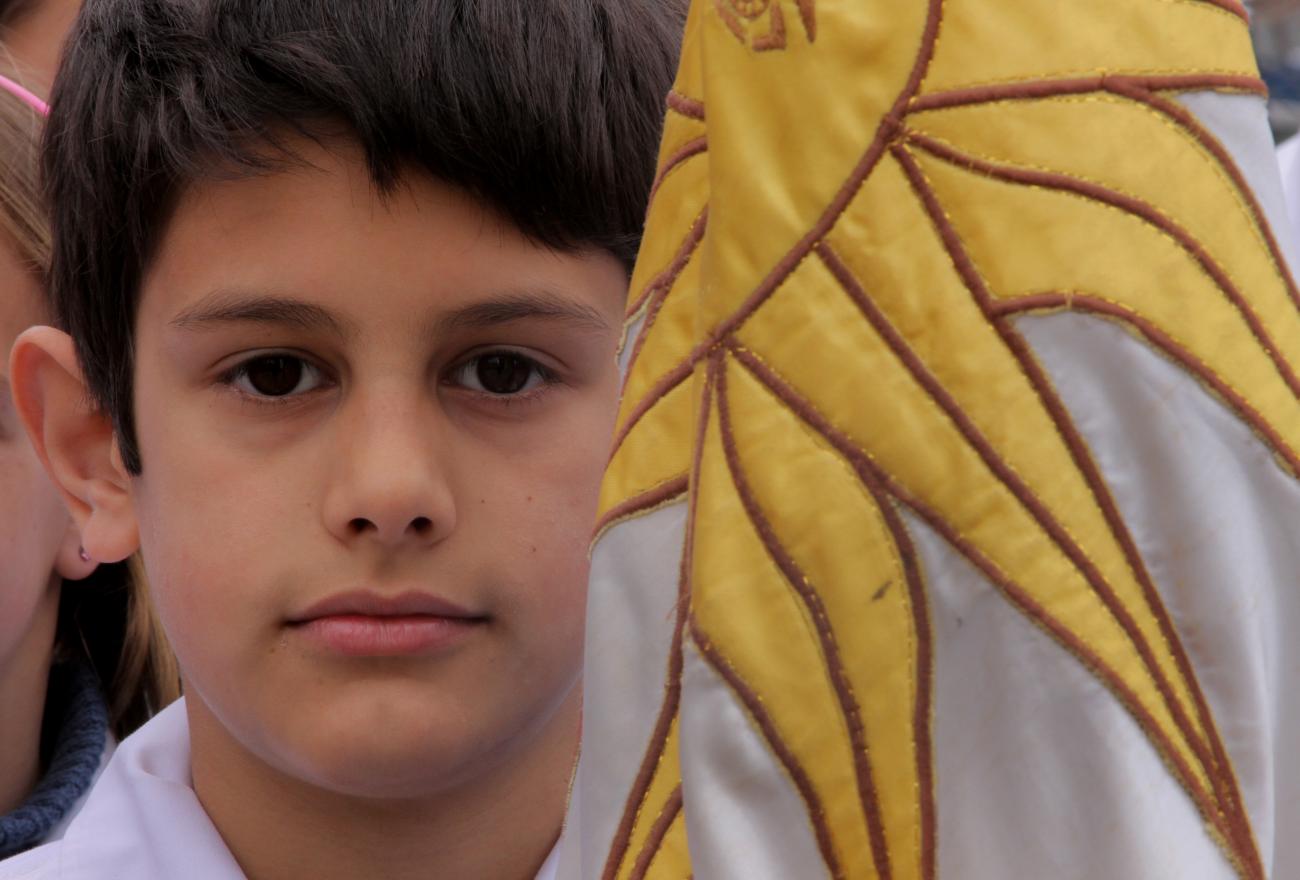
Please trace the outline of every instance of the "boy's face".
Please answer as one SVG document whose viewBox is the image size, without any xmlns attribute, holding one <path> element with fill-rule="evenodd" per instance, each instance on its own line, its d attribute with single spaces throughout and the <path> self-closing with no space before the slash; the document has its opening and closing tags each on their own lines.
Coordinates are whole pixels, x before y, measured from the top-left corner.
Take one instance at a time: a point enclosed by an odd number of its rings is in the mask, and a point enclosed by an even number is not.
<svg viewBox="0 0 1300 880">
<path fill-rule="evenodd" d="M 588 541 L 617 398 L 616 352 L 626 284 L 624 269 L 612 256 L 559 254 L 536 245 L 464 193 L 412 173 L 389 199 L 377 195 L 355 150 L 301 145 L 314 168 L 196 185 L 181 198 L 142 285 L 136 329 L 134 412 L 144 472 L 129 483 L 130 506 L 159 610 L 182 667 L 196 743 L 228 741 L 295 778 L 350 795 L 412 797 L 451 788 L 489 767 L 503 767 L 559 725 L 571 744 L 576 733 Z"/>
</svg>

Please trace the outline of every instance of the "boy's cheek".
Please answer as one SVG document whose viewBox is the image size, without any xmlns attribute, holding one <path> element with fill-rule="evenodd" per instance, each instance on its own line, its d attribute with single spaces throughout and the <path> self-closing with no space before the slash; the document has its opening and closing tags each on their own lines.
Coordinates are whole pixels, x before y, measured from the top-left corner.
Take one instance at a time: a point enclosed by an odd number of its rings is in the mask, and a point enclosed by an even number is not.
<svg viewBox="0 0 1300 880">
<path fill-rule="evenodd" d="M 585 618 L 585 596 L 590 563 L 588 553 L 603 468 L 603 455 L 593 447 L 551 463 L 548 479 L 530 484 L 519 496 L 521 482 L 507 480 L 512 484 L 477 505 L 483 515 L 482 520 L 461 522 L 481 539 L 479 558 L 495 559 L 509 570 L 498 570 L 496 583 L 508 587 L 507 594 L 495 597 L 508 628 L 527 640 L 558 640 L 580 644 Z"/>
</svg>

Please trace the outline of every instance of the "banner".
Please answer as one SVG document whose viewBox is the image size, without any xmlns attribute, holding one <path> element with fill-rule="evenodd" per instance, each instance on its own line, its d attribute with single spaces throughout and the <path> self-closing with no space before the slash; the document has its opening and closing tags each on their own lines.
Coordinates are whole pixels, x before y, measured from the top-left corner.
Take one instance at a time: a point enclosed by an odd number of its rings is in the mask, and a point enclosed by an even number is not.
<svg viewBox="0 0 1300 880">
<path fill-rule="evenodd" d="M 1245 12 L 1234 0 L 891 0 L 695 0 L 628 311 L 623 402 L 603 492 L 590 589 L 583 750 L 562 847 L 561 876 L 586 878 L 1254 878 L 1299 876 L 1300 708 L 1300 298 L 1268 218 L 1284 216 Z"/>
</svg>

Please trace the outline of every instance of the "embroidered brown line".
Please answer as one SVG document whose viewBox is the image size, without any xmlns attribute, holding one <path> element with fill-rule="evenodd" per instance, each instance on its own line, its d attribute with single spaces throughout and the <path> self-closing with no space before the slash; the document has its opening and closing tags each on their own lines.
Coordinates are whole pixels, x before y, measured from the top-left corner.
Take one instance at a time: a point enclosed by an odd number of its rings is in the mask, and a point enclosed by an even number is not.
<svg viewBox="0 0 1300 880">
<path fill-rule="evenodd" d="M 907 529 L 890 495 L 890 487 L 867 457 L 855 451 L 846 455 L 852 444 L 817 416 L 815 410 L 780 382 L 764 363 L 734 341 L 725 350 L 770 392 L 837 450 L 851 464 L 889 531 L 904 574 L 916 640 L 916 687 L 912 719 L 915 741 L 917 783 L 919 791 L 929 794 L 933 789 L 932 750 L 930 716 L 933 681 L 932 640 L 927 599 L 918 557 Z M 920 797 L 920 868 L 922 878 L 934 877 L 936 844 L 935 806 L 932 797 Z M 863 804 L 877 875 L 883 880 L 892 877 L 893 871 L 878 806 Z M 811 789 L 800 786 L 823 856 L 833 877 L 845 876 L 830 846 L 830 831 L 818 817 L 823 814 Z M 733 675 L 726 678 L 753 717 L 758 720 L 762 702 L 744 682 Z M 748 516 L 763 536 L 769 553 L 789 557 L 770 530 L 759 528 L 762 512 L 751 509 Z M 726 449 L 727 464 L 739 482 L 743 480 L 743 469 L 733 447 Z M 780 748 L 781 738 L 772 724 L 758 722 L 773 748 Z M 719 382 L 719 422 L 730 421 L 724 385 Z M 692 624 L 692 640 L 703 649 L 708 637 Z M 782 760 L 793 779 L 803 772 L 795 760 Z M 708 659 L 721 674 L 725 658 L 714 650 Z M 782 566 L 793 587 L 798 574 Z M 864 764 L 859 770 L 870 782 L 870 768 Z M 859 748 L 864 758 L 868 751 L 864 742 Z M 724 367 L 718 367 L 717 376 L 722 376 Z"/>
<path fill-rule="evenodd" d="M 1068 448 L 1087 480 L 1141 583 L 1161 627 L 1174 651 L 1177 665 L 1192 689 L 1197 711 L 1210 734 L 1211 757 L 1201 754 L 1219 797 L 1231 808 L 1223 829 L 1244 876 L 1262 876 L 1262 870 L 1228 760 L 1186 656 L 1142 564 L 1091 457 L 1046 380 L 1017 334 L 1000 318 L 1018 307 L 1048 306 L 1056 301 L 1044 297 L 1016 304 L 994 304 L 985 301 L 986 313 L 1015 353 L 1068 443 Z M 1200 128 L 1192 117 L 1176 105 L 1154 92 L 1159 89 L 1212 88 L 1257 92 L 1262 88 L 1256 79 L 1219 76 L 1145 77 L 1111 76 L 1092 79 L 1033 83 L 928 96 L 909 101 L 911 110 L 923 110 L 965 102 L 1041 97 L 1058 94 L 1085 94 L 1091 91 L 1104 91 L 1148 104 L 1193 134 L 1214 155 L 1233 178 L 1255 217 L 1276 265 L 1281 266 L 1276 244 L 1261 212 L 1232 161 L 1214 140 Z M 703 357 L 714 357 L 720 346 L 728 346 L 733 332 L 779 286 L 785 275 L 818 243 L 887 146 L 896 157 L 902 149 L 898 145 L 902 132 L 900 106 L 909 92 L 914 92 L 920 77 L 916 71 L 894 112 L 887 117 L 858 169 L 822 219 L 753 294 L 743 308 L 725 322 L 682 364 L 663 378 L 626 421 L 619 443 L 640 417 L 693 370 Z M 1285 450 L 1276 434 L 1242 401 L 1233 401 L 1231 394 L 1222 394 L 1277 449 Z M 921 58 L 932 48 L 938 3 L 931 3 L 931 20 Z M 1177 350 L 1169 340 L 1158 338 L 1158 330 L 1148 325 L 1138 328 L 1164 349 Z M 1224 826 L 1216 821 L 1214 805 L 1202 797 L 1197 803 L 1212 825 Z M 1240 9 L 1227 0 L 1205 0 L 1235 13 Z M 1051 631 L 1050 620 L 1040 608 L 1033 615 Z M 1148 718 L 1143 725 L 1149 736 L 1157 733 L 1156 725 Z M 1194 372 L 1213 386 L 1212 376 L 1202 367 Z M 1289 293 L 1296 300 L 1294 285 L 1283 270 Z M 1194 358 L 1181 351 L 1181 361 L 1192 366 Z M 818 251 L 824 260 L 835 260 L 827 249 Z M 1291 370 L 1283 361 L 1277 365 L 1285 377 Z M 635 498 L 624 504 L 628 512 L 635 508 Z M 703 105 L 690 115 L 703 118 Z M 1186 780 L 1190 775 L 1184 767 L 1180 776 Z M 628 803 L 638 803 L 636 790 Z M 1124 317 L 1117 310 L 1111 310 L 1112 317 Z M 1257 336 L 1263 329 L 1256 322 Z M 696 107 L 682 102 L 693 112 Z M 967 546 L 965 555 L 975 551 Z M 992 568 L 985 559 L 983 568 Z M 1173 754 L 1166 744 L 1166 754 Z M 1275 348 L 1265 344 L 1266 351 Z M 971 290 L 978 297 L 980 290 Z"/>
<path fill-rule="evenodd" d="M 602 880 L 614 880 L 627 855 L 633 831 L 638 821 L 650 787 L 659 768 L 672 725 L 677 716 L 680 704 L 683 661 L 683 640 L 688 614 L 688 599 L 690 591 L 690 561 L 693 557 L 694 522 L 696 515 L 698 492 L 689 494 L 687 523 L 680 566 L 675 618 L 668 660 L 664 698 L 651 735 L 650 745 L 645 752 L 622 816 L 611 843 L 611 847 L 601 875 Z M 698 475 L 708 425 L 712 394 L 711 387 L 706 386 L 700 406 L 691 470 L 692 475 Z M 643 880 L 662 839 L 654 840 L 652 834 L 634 863 L 633 880 Z"/>
<path fill-rule="evenodd" d="M 759 52 L 785 49 L 787 45 L 787 32 L 781 0 L 713 0 L 715 10 L 723 23 L 740 42 Z M 799 16 L 809 43 L 816 40 L 816 24 L 814 0 L 795 0 Z M 760 17 L 767 12 L 767 31 L 751 37 L 749 32 L 751 25 L 747 25 Z"/>
<path fill-rule="evenodd" d="M 649 830 L 646 841 L 632 869 L 632 877 L 645 877 L 655 857 L 673 825 L 682 818 L 683 798 L 680 783 L 674 789 Z"/>
<path fill-rule="evenodd" d="M 735 442 L 728 397 L 725 368 L 720 353 L 710 360 L 710 384 L 716 394 L 718 419 L 725 459 L 732 482 L 749 522 L 789 586 L 798 596 L 813 621 L 821 654 L 848 728 L 860 805 L 866 821 L 873 859 L 880 879 L 889 880 L 892 873 L 879 801 L 870 764 L 869 748 L 859 705 L 855 696 L 821 597 L 782 542 L 759 503 L 744 471 Z M 918 641 L 926 646 L 921 662 L 928 680 L 929 640 L 923 592 L 913 592 L 912 603 L 920 612 L 916 620 Z M 754 715 L 758 698 L 745 693 L 746 687 L 734 675 L 729 682 Z M 832 850 L 824 846 L 822 852 L 832 869 L 832 876 L 840 876 Z M 766 738 L 775 746 L 780 739 L 774 730 L 765 730 Z M 882 512 L 890 508 L 873 492 L 874 503 Z M 701 630 L 692 625 L 693 640 L 699 645 Z M 929 754 L 928 742 L 923 750 L 918 742 L 918 752 Z M 809 792 L 800 788 L 806 802 L 810 800 Z M 788 762 L 783 761 L 793 777 L 795 771 Z M 894 530 L 895 544 L 903 533 Z"/>
</svg>

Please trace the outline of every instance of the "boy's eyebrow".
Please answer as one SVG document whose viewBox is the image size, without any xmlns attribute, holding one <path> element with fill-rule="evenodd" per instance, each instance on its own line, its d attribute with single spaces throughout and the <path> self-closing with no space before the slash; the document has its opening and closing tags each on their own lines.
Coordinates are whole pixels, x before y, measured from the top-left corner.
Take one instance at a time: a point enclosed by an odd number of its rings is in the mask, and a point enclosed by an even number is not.
<svg viewBox="0 0 1300 880">
<path fill-rule="evenodd" d="M 267 323 L 292 326 L 300 329 L 324 331 L 340 336 L 347 335 L 351 329 L 351 324 L 318 305 L 283 296 L 255 293 L 239 290 L 219 290 L 206 295 L 197 303 L 172 319 L 171 324 L 182 329 L 200 330 L 210 325 L 239 322 Z"/>
<path fill-rule="evenodd" d="M 574 301 L 548 290 L 505 293 L 492 299 L 460 307 L 438 316 L 434 323 L 434 332 L 441 333 L 454 330 L 483 328 L 524 319 L 544 319 L 564 322 L 595 331 L 606 331 L 610 329 L 609 324 L 597 309 L 582 303 Z"/>
</svg>

